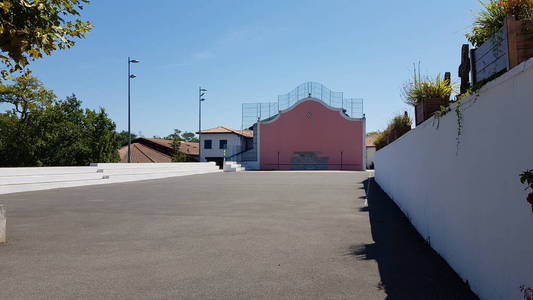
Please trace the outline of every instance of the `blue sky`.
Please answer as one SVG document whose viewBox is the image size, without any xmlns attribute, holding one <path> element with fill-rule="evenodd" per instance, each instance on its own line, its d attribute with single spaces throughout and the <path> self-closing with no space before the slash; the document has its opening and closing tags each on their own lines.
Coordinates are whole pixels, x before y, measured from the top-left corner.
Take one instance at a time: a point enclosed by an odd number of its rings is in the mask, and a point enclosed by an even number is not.
<svg viewBox="0 0 533 300">
<path fill-rule="evenodd" d="M 241 127 L 241 106 L 243 102 L 275 101 L 278 95 L 287 93 L 299 84 L 308 81 L 318 81 L 335 91 L 343 91 L 347 97 L 364 98 L 368 131 L 383 129 L 392 116 L 409 108 L 402 100 L 400 94 L 403 83 L 410 78 L 413 63 L 421 61 L 423 73 L 433 74 L 451 71 L 455 81 L 460 60 L 460 46 L 467 41 L 463 36 L 470 29 L 474 12 L 481 8 L 477 0 L 419 0 L 397 1 L 324 0 L 264 1 L 255 0 L 181 1 L 173 0 L 153 1 L 128 0 L 94 1 L 82 14 L 96 26 L 74 49 L 59 52 L 32 64 L 33 73 L 62 98 L 73 93 L 89 108 L 105 107 L 120 131 L 127 128 L 127 56 L 141 60 L 142 64 L 132 65 L 137 77 L 132 83 L 132 131 L 149 137 L 154 135 L 165 136 L 176 128 L 188 131 L 197 131 L 197 89 L 200 84 L 210 90 L 203 108 L 203 129 L 221 125 L 236 128 Z"/>
</svg>

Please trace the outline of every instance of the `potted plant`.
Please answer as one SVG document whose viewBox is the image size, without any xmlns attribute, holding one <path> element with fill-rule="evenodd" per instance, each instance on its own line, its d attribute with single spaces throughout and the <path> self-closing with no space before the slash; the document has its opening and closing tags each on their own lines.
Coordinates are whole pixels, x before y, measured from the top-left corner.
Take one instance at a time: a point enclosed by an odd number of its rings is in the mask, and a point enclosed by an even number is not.
<svg viewBox="0 0 533 300">
<path fill-rule="evenodd" d="M 533 57 L 533 0 L 489 0 L 485 2 L 481 2 L 484 8 L 474 20 L 474 24 L 471 33 L 466 34 L 467 39 L 476 47 L 478 48 L 495 36 L 504 26 L 507 34 L 507 48 L 509 56 L 509 67 L 511 68 L 528 59 Z"/>
<path fill-rule="evenodd" d="M 418 125 L 431 117 L 436 112 L 441 110 L 441 107 L 447 107 L 450 102 L 450 97 L 455 87 L 451 84 L 450 79 L 443 79 L 440 74 L 433 78 L 427 76 L 422 78 L 418 67 L 418 72 L 415 66 L 413 79 L 405 84 L 403 92 L 404 101 L 409 104 L 415 107 L 415 124 Z"/>
<path fill-rule="evenodd" d="M 531 204 L 533 211 L 533 170 L 529 170 L 520 174 L 520 180 L 522 184 L 526 184 L 527 186 L 526 190 L 530 190 L 531 191 L 528 196 L 527 199 L 528 203 Z"/>
</svg>

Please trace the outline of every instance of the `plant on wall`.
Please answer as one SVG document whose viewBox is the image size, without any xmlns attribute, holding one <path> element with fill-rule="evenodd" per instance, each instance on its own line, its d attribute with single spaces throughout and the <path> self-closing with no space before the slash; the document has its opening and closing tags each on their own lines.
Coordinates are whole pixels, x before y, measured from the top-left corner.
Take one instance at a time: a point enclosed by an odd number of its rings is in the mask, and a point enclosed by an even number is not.
<svg viewBox="0 0 533 300">
<path fill-rule="evenodd" d="M 391 143 L 406 133 L 411 130 L 412 122 L 411 118 L 407 115 L 407 111 L 403 114 L 397 116 L 392 119 L 387 127 L 383 132 L 379 133 L 379 136 L 375 139 L 374 144 L 376 146 L 376 150 L 380 149 Z"/>
<path fill-rule="evenodd" d="M 478 47 L 484 43 L 497 33 L 499 29 L 503 26 L 507 15 L 513 15 L 519 20 L 533 20 L 533 0 L 489 0 L 485 2 L 480 1 L 484 9 L 475 18 L 473 27 L 471 33 L 466 34 L 467 39 L 476 47 Z"/>
<path fill-rule="evenodd" d="M 423 77 L 420 73 L 420 65 L 417 70 L 415 65 L 412 79 L 405 84 L 404 86 L 402 95 L 406 103 L 415 106 L 427 99 L 440 98 L 449 98 L 451 94 L 455 91 L 455 86 L 451 84 L 449 80 L 445 79 L 439 74 L 436 77 L 432 78 L 428 76 Z"/>
<path fill-rule="evenodd" d="M 532 170 L 528 170 L 520 174 L 520 180 L 522 184 L 526 184 L 527 185 L 526 190 L 530 190 L 531 191 L 528 196 L 527 199 L 528 203 L 530 203 L 532 207 L 532 211 L 533 209 L 533 168 Z"/>
<path fill-rule="evenodd" d="M 533 289 L 522 285 L 521 287 L 520 285 L 520 290 L 523 295 L 523 299 L 526 300 L 533 300 Z"/>
</svg>

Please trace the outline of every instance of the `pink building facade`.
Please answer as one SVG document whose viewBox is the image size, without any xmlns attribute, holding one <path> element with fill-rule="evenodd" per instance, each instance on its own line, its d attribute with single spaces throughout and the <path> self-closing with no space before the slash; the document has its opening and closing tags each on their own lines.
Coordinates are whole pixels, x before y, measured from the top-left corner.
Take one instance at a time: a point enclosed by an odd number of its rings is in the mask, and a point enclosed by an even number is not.
<svg viewBox="0 0 533 300">
<path fill-rule="evenodd" d="M 292 105 L 287 109 L 281 111 L 274 117 L 258 122 L 256 132 L 259 167 L 263 170 L 351 170 L 356 171 L 365 170 L 365 125 L 366 121 L 364 116 L 360 118 L 350 118 L 343 108 L 335 108 L 316 98 L 310 97 L 301 100 Z"/>
</svg>

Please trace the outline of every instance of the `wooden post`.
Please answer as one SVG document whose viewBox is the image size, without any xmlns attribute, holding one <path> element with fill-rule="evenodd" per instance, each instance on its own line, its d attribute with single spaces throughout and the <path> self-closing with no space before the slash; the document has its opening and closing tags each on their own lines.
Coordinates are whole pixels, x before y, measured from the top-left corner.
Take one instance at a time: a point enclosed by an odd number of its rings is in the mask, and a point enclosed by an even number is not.
<svg viewBox="0 0 533 300">
<path fill-rule="evenodd" d="M 472 83 L 474 86 L 477 82 L 477 74 L 476 61 L 475 50 L 477 49 L 471 49 L 470 52 L 471 69 L 472 77 Z"/>
<path fill-rule="evenodd" d="M 516 20 L 514 16 L 507 16 L 505 21 L 505 25 L 507 30 L 508 44 L 508 55 L 509 59 L 508 70 L 512 69 L 514 67 L 519 64 L 518 49 L 518 34 L 520 30 L 520 22 Z"/>
<path fill-rule="evenodd" d="M 462 45 L 461 54 L 461 65 L 459 66 L 458 75 L 461 79 L 460 92 L 460 94 L 463 94 L 467 92 L 467 91 L 470 87 L 470 77 L 469 79 L 471 68 L 471 64 L 469 54 L 469 46 L 468 44 L 464 44 Z"/>
</svg>

